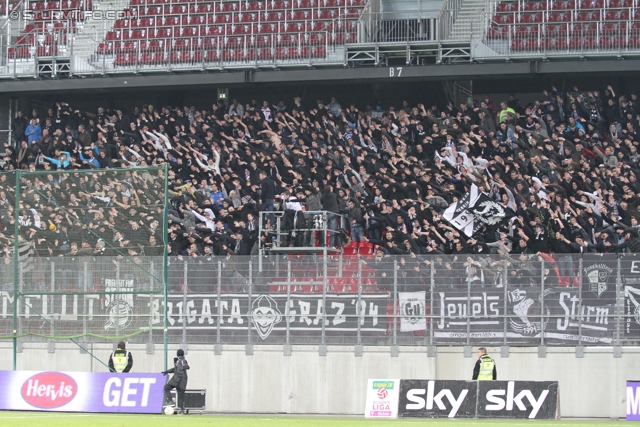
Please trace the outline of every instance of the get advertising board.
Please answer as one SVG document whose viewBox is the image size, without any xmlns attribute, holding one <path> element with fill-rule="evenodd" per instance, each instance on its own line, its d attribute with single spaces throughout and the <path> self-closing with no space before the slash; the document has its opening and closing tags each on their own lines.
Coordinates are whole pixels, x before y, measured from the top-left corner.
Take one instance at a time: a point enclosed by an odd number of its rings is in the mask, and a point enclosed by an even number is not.
<svg viewBox="0 0 640 427">
<path fill-rule="evenodd" d="M 165 382 L 162 374 L 153 374 L 74 372 L 4 371 L 0 371 L 0 410 L 56 411 L 63 412 L 137 413 L 161 413 Z"/>
<path fill-rule="evenodd" d="M 505 419 L 555 419 L 559 417 L 558 404 L 558 383 L 550 381 L 537 382 L 529 381 L 469 381 L 412 379 L 399 381 L 399 394 L 397 412 L 398 418 L 478 418 Z M 372 391 L 372 380 L 369 380 L 368 396 Z M 367 411 L 371 410 L 367 405 Z"/>
<path fill-rule="evenodd" d="M 640 421 L 640 381 L 627 381 L 626 386 L 626 419 L 632 421 Z"/>
</svg>

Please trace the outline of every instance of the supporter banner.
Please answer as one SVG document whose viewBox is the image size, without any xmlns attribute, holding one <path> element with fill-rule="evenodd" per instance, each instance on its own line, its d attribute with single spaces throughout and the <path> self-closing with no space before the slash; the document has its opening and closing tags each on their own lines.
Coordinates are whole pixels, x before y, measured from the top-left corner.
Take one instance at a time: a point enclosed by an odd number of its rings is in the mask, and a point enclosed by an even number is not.
<svg viewBox="0 0 640 427">
<path fill-rule="evenodd" d="M 399 308 L 401 319 L 401 331 L 413 331 L 426 330 L 426 303 L 425 298 L 426 292 L 398 292 L 400 308 Z"/>
<path fill-rule="evenodd" d="M 251 295 L 251 301 L 248 294 L 221 294 L 219 302 L 217 293 L 201 293 L 197 294 L 169 294 L 168 315 L 169 330 L 182 330 L 184 320 L 189 330 L 217 329 L 219 319 L 221 330 L 247 330 L 248 321 L 252 321 L 252 327 L 264 341 L 275 331 L 285 331 L 288 317 L 290 331 L 321 331 L 323 319 L 326 313 L 325 331 L 357 331 L 360 322 L 360 332 L 376 332 L 385 333 L 387 329 L 387 311 L 388 293 L 364 293 L 359 298 L 357 294 L 328 294 L 323 307 L 323 294 L 293 294 L 279 293 Z M 99 322 L 104 331 L 138 330 L 163 324 L 164 303 L 163 296 L 155 294 L 134 294 L 130 280 L 121 280 L 116 283 L 108 283 L 108 289 L 115 288 L 133 293 L 101 296 L 93 294 L 30 295 L 19 301 L 21 319 L 40 321 L 40 314 L 48 318 L 53 318 L 60 323 L 80 324 L 83 317 L 88 321 Z M 13 311 L 13 293 L 0 292 L 0 319 L 11 319 Z M 141 320 L 136 320 L 134 313 L 147 313 Z"/>
<path fill-rule="evenodd" d="M 582 272 L 583 281 L 582 288 L 582 300 L 588 305 L 603 305 L 596 302 L 606 301 L 607 304 L 615 304 L 617 273 L 617 259 L 606 254 L 587 254 L 583 255 Z"/>
<path fill-rule="evenodd" d="M 473 381 L 401 380 L 398 413 L 400 418 L 491 418 L 556 419 L 558 415 L 558 382 L 508 381 Z"/>
<path fill-rule="evenodd" d="M 624 286 L 624 317 L 623 336 L 630 338 L 635 338 L 640 337 L 640 256 L 636 254 L 629 254 L 621 258 L 621 269 Z"/>
<path fill-rule="evenodd" d="M 613 320 L 614 310 L 615 294 L 607 294 L 600 299 L 584 299 L 580 306 L 580 290 L 568 288 L 547 289 L 543 292 L 530 287 L 514 287 L 509 290 L 485 288 L 472 288 L 468 296 L 466 286 L 435 286 L 432 304 L 434 319 L 434 341 L 438 343 L 465 343 L 468 337 L 471 343 L 488 344 L 498 344 L 503 342 L 505 335 L 509 343 L 520 343 L 533 345 L 539 343 L 544 329 L 545 341 L 550 344 L 576 345 L 580 337 L 581 342 L 592 344 L 611 344 L 616 325 Z"/>
<path fill-rule="evenodd" d="M 626 381 L 626 419 L 633 421 L 640 421 L 640 381 Z"/>
<path fill-rule="evenodd" d="M 369 379 L 367 389 L 365 413 L 365 418 L 397 418 L 399 390 L 400 386 L 400 380 L 396 379 L 387 379 L 383 380 L 377 379 Z"/>
<path fill-rule="evenodd" d="M 401 380 L 398 416 L 402 418 L 473 418 L 476 412 L 477 390 L 477 381 Z"/>
<path fill-rule="evenodd" d="M 365 293 L 359 298 L 357 294 L 327 294 L 323 305 L 323 294 L 253 294 L 250 302 L 248 294 L 221 294 L 219 301 L 217 294 L 206 294 L 170 295 L 168 305 L 168 318 L 169 330 L 182 330 L 184 319 L 189 330 L 206 329 L 218 329 L 217 321 L 220 320 L 220 329 L 225 330 L 246 330 L 249 320 L 263 341 L 275 331 L 286 331 L 288 318 L 290 331 L 321 331 L 326 318 L 325 331 L 357 331 L 359 326 L 361 332 L 387 332 L 387 304 L 389 297 L 388 293 L 378 294 Z M 153 304 L 158 313 L 152 317 L 161 322 L 161 305 Z"/>
<path fill-rule="evenodd" d="M 481 192 L 476 185 L 472 185 L 470 191 L 463 196 L 459 201 L 453 204 L 445 210 L 443 217 L 456 228 L 470 237 L 472 236 L 485 225 L 492 226 L 496 225 L 503 221 L 506 217 L 505 209 L 499 204 L 492 200 Z"/>
<path fill-rule="evenodd" d="M 0 410 L 23 410 L 73 412 L 141 413 L 161 413 L 165 380 L 161 374 L 73 372 L 0 371 Z"/>
<path fill-rule="evenodd" d="M 558 382 L 509 381 L 478 381 L 478 395 L 477 414 L 478 418 L 556 419 L 558 407 Z"/>
</svg>

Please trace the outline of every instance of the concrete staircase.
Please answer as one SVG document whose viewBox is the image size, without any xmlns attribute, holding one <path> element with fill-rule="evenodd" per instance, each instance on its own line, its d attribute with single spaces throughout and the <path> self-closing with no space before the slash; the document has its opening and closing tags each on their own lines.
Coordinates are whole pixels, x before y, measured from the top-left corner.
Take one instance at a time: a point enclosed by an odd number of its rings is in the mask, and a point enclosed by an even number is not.
<svg viewBox="0 0 640 427">
<path fill-rule="evenodd" d="M 116 19 L 107 19 L 103 14 L 97 19 L 93 16 L 85 21 L 83 27 L 79 28 L 73 42 L 73 53 L 79 60 L 90 61 L 92 55 L 94 55 L 100 42 L 104 41 L 107 32 L 113 29 Z M 94 0 L 94 11 L 121 11 L 130 6 L 130 0 L 100 0 L 99 4 Z"/>
<path fill-rule="evenodd" d="M 451 32 L 449 39 L 454 40 L 468 41 L 472 38 L 482 38 L 486 30 L 486 17 L 487 13 L 485 10 L 489 3 L 487 0 L 465 0 L 461 8 L 458 13 Z"/>
</svg>

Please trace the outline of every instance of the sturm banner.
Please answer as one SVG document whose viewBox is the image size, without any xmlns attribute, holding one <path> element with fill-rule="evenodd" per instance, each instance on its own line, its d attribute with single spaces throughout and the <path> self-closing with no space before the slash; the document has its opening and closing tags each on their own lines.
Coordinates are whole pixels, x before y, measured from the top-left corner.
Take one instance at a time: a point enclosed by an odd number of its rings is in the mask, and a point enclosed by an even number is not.
<svg viewBox="0 0 640 427">
<path fill-rule="evenodd" d="M 467 286 L 435 286 L 432 304 L 434 320 L 434 343 L 466 343 L 467 339 L 472 343 L 493 344 L 503 343 L 505 336 L 509 343 L 535 344 L 540 342 L 543 333 L 548 344 L 565 344 L 574 345 L 580 342 L 587 344 L 611 344 L 616 326 L 614 317 L 615 292 L 604 291 L 599 298 L 583 293 L 582 302 L 579 288 L 533 288 L 529 286 L 512 286 L 507 289 L 473 288 L 467 293 Z"/>
<path fill-rule="evenodd" d="M 76 372 L 0 371 L 0 410 L 56 411 L 63 412 L 143 413 L 161 413 L 163 398 L 164 377 L 160 374 L 152 374 Z"/>
<path fill-rule="evenodd" d="M 558 382 L 506 381 L 477 381 L 401 380 L 398 416 L 402 418 L 493 418 L 516 419 L 555 419 L 559 417 L 558 404 Z"/>
</svg>

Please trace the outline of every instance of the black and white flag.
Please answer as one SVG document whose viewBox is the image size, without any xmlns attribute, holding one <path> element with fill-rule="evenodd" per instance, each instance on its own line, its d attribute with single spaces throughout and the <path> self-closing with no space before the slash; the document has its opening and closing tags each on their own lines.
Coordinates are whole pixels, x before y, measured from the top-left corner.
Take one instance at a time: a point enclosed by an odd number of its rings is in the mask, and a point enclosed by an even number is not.
<svg viewBox="0 0 640 427">
<path fill-rule="evenodd" d="M 469 237 L 471 237 L 484 226 L 493 226 L 498 224 L 508 217 L 505 210 L 501 205 L 491 199 L 480 191 L 476 185 L 472 185 L 470 191 L 463 196 L 458 202 L 453 204 L 444 212 L 443 217 L 455 227 Z"/>
</svg>

